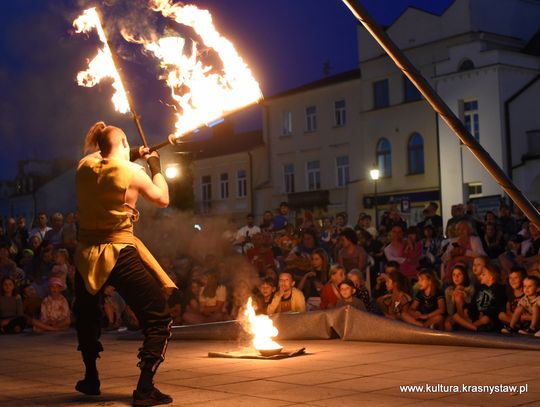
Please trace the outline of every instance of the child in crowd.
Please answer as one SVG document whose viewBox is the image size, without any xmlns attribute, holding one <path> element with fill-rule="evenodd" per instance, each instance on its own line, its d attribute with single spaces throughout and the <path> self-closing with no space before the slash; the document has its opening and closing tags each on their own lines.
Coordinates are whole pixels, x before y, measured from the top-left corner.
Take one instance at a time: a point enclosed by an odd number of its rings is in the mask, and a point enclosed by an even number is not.
<svg viewBox="0 0 540 407">
<path fill-rule="evenodd" d="M 199 297 L 200 312 L 203 317 L 203 323 L 225 321 L 229 318 L 225 311 L 225 304 L 227 297 L 227 291 L 224 285 L 219 284 L 217 271 L 209 271 L 206 277 L 206 283 L 200 292 Z"/>
<path fill-rule="evenodd" d="M 518 266 L 511 269 L 508 275 L 508 281 L 506 293 L 507 296 L 506 309 L 499 314 L 499 320 L 504 324 L 509 326 L 513 315 L 517 307 L 520 300 L 524 295 L 523 290 L 523 281 L 526 277 L 526 273 L 524 269 Z M 518 330 L 521 326 L 520 321 L 518 321 L 516 326 Z"/>
<path fill-rule="evenodd" d="M 264 277 L 261 282 L 259 286 L 259 291 L 260 295 L 258 297 L 258 302 L 257 300 L 258 306 L 256 312 L 258 314 L 267 314 L 268 305 L 271 303 L 276 289 L 274 281 L 271 277 Z"/>
<path fill-rule="evenodd" d="M 513 314 L 509 325 L 500 331 L 504 333 L 515 333 L 519 322 L 523 323 L 526 322 L 528 325 L 527 329 L 524 327 L 518 331 L 521 334 L 525 334 L 534 335 L 540 337 L 539 329 L 540 317 L 540 298 L 538 294 L 538 290 L 540 287 L 540 279 L 534 276 L 527 276 L 523 282 L 523 287 L 524 295 L 519 301 L 517 306 Z"/>
<path fill-rule="evenodd" d="M 203 323 L 204 318 L 200 312 L 199 296 L 202 286 L 201 282 L 195 279 L 191 281 L 182 309 L 184 310 L 182 315 L 182 319 L 184 324 L 194 324 Z"/>
<path fill-rule="evenodd" d="M 103 290 L 103 302 L 104 318 L 103 325 L 106 330 L 110 330 L 117 329 L 123 326 L 123 321 L 122 316 L 124 312 L 126 307 L 126 303 L 118 293 L 112 285 L 106 285 Z"/>
<path fill-rule="evenodd" d="M 376 299 L 388 293 L 387 288 L 387 278 L 390 273 L 394 271 L 400 272 L 400 264 L 396 261 L 388 261 L 385 266 L 384 272 L 377 276 L 375 285 L 373 293 L 373 297 Z"/>
<path fill-rule="evenodd" d="M 478 256 L 473 259 L 472 266 L 472 275 L 470 275 L 471 282 L 474 286 L 476 292 L 481 284 L 480 282 L 481 276 L 483 272 L 484 268 L 489 261 L 489 258 L 486 256 Z"/>
<path fill-rule="evenodd" d="M 480 285 L 473 302 L 468 313 L 463 317 L 455 313 L 453 319 L 458 325 L 468 330 L 475 331 L 479 330 L 486 331 L 491 331 L 499 329 L 500 322 L 498 318 L 499 313 L 505 309 L 506 303 L 506 298 L 505 287 L 498 283 L 500 274 L 497 267 L 491 263 L 487 263 L 480 277 Z"/>
<path fill-rule="evenodd" d="M 444 326 L 446 331 L 451 331 L 453 328 L 455 323 L 452 315 L 457 314 L 464 318 L 466 310 L 470 305 L 474 295 L 474 288 L 470 283 L 469 275 L 465 266 L 460 264 L 455 264 L 452 270 L 452 281 L 451 285 L 447 287 L 445 291 L 446 306 L 448 316 L 446 317 Z"/>
<path fill-rule="evenodd" d="M 41 314 L 39 319 L 34 319 L 32 322 L 34 332 L 61 331 L 66 330 L 69 328 L 71 321 L 71 315 L 68 303 L 62 292 L 65 288 L 65 286 L 62 280 L 56 277 L 51 277 L 48 282 L 49 294 L 43 301 L 41 305 Z"/>
<path fill-rule="evenodd" d="M 410 295 L 409 281 L 402 273 L 394 269 L 389 271 L 388 273 L 383 274 L 383 278 L 385 278 L 387 292 L 389 293 L 377 298 L 377 304 L 379 308 L 387 318 L 398 320 L 402 320 L 402 315 L 406 314 L 412 301 L 412 297 Z"/>
<path fill-rule="evenodd" d="M 341 297 L 338 301 L 336 305 L 337 308 L 349 305 L 355 308 L 360 310 L 365 311 L 365 307 L 364 303 L 360 299 L 354 296 L 356 289 L 354 283 L 350 280 L 345 280 L 338 284 L 339 292 Z"/>
<path fill-rule="evenodd" d="M 403 251 L 403 256 L 405 259 L 403 263 L 401 263 L 400 269 L 406 276 L 412 279 L 416 279 L 416 270 L 419 264 L 420 259 L 422 256 L 422 243 L 420 240 L 418 228 L 411 225 L 407 230 L 404 248 Z"/>
<path fill-rule="evenodd" d="M 17 293 L 15 289 L 15 281 L 10 277 L 4 277 L 1 282 L 0 301 L 0 334 L 9 333 L 19 333 L 23 331 L 26 321 L 24 316 L 22 299 Z"/>
<path fill-rule="evenodd" d="M 242 279 L 234 284 L 232 304 L 231 315 L 232 319 L 236 319 L 235 320 L 243 318 L 243 315 L 245 311 L 248 300 L 251 295 L 251 288 L 249 284 L 246 280 Z"/>
<path fill-rule="evenodd" d="M 66 249 L 57 249 L 54 253 L 54 264 L 52 268 L 50 273 L 50 277 L 54 277 L 58 278 L 62 280 L 65 286 L 66 284 L 69 270 L 68 263 L 68 253 Z"/>
<path fill-rule="evenodd" d="M 329 279 L 328 283 L 324 285 L 320 295 L 321 299 L 320 307 L 322 310 L 336 307 L 337 303 L 340 298 L 339 289 L 338 287 L 341 282 L 345 280 L 345 269 L 342 265 L 335 264 L 331 266 L 329 274 Z"/>
<path fill-rule="evenodd" d="M 353 282 L 355 289 L 355 296 L 360 299 L 363 303 L 366 310 L 370 312 L 372 311 L 372 306 L 371 301 L 370 294 L 368 290 L 365 285 L 364 279 L 362 277 L 362 273 L 357 269 L 352 269 L 347 275 L 347 279 Z"/>
<path fill-rule="evenodd" d="M 430 269 L 425 268 L 418 272 L 418 286 L 419 290 L 409 309 L 408 313 L 403 315 L 403 320 L 417 326 L 434 328 L 439 329 L 443 329 L 444 317 L 446 310 L 444 295 L 440 287 L 440 282 L 436 277 L 434 272 Z"/>
</svg>

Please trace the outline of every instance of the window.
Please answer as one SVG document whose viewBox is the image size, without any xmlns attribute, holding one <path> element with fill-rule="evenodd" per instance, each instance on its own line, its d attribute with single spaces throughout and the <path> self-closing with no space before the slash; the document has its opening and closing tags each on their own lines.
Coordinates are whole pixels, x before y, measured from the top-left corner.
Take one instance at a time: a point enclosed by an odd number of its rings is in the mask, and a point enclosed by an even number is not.
<svg viewBox="0 0 540 407">
<path fill-rule="evenodd" d="M 471 183 L 467 184 L 468 195 L 469 197 L 480 196 L 482 195 L 482 183 L 480 182 L 473 182 L 475 183 Z"/>
<path fill-rule="evenodd" d="M 220 176 L 220 195 L 221 199 L 227 199 L 229 196 L 229 184 L 228 173 L 222 173 Z"/>
<path fill-rule="evenodd" d="M 202 186 L 202 211 L 205 212 L 209 211 L 211 206 L 212 195 L 211 180 L 211 176 L 207 175 L 209 176 L 204 176 L 203 175 L 201 184 Z"/>
<path fill-rule="evenodd" d="M 464 71 L 471 70 L 475 69 L 475 66 L 473 62 L 469 59 L 465 59 L 459 63 L 458 71 Z"/>
<path fill-rule="evenodd" d="M 464 101 L 463 104 L 464 124 L 467 129 L 474 137 L 478 142 L 480 137 L 479 128 L 479 123 L 478 100 L 470 100 L 468 101 Z"/>
<path fill-rule="evenodd" d="M 380 171 L 381 177 L 390 177 L 392 174 L 391 151 L 391 147 L 390 142 L 385 138 L 381 138 L 377 144 L 376 154 L 377 162 L 377 166 Z"/>
<path fill-rule="evenodd" d="M 241 198 L 247 196 L 247 174 L 245 170 L 239 170 L 237 173 L 237 197 Z"/>
<path fill-rule="evenodd" d="M 383 80 L 379 81 L 373 83 L 373 91 L 374 99 L 373 101 L 374 105 L 374 109 L 381 108 L 389 106 L 389 87 L 388 78 Z"/>
<path fill-rule="evenodd" d="M 320 163 L 318 159 L 314 161 L 307 161 L 307 166 L 308 190 L 316 190 L 320 189 Z"/>
<path fill-rule="evenodd" d="M 423 137 L 418 133 L 413 133 L 410 137 L 408 143 L 407 150 L 408 148 L 408 174 L 421 174 L 425 172 L 424 165 L 424 152 Z"/>
<path fill-rule="evenodd" d="M 422 97 L 421 93 L 419 91 L 409 79 L 405 76 L 403 76 L 404 92 L 404 101 L 407 102 L 420 100 Z"/>
<path fill-rule="evenodd" d="M 294 164 L 286 164 L 283 166 L 284 180 L 284 189 L 285 193 L 294 193 L 295 191 L 294 176 Z"/>
<path fill-rule="evenodd" d="M 338 126 L 344 126 L 346 123 L 346 104 L 345 100 L 339 100 L 334 103 L 335 115 L 335 125 Z"/>
<path fill-rule="evenodd" d="M 316 131 L 317 127 L 316 106 L 310 106 L 306 108 L 306 128 L 307 132 L 312 132 Z"/>
<path fill-rule="evenodd" d="M 349 160 L 348 156 L 340 156 L 336 158 L 337 178 L 337 187 L 343 187 L 347 185 L 349 181 Z"/>
<path fill-rule="evenodd" d="M 288 111 L 284 112 L 283 111 L 282 122 L 282 136 L 288 136 L 292 135 L 292 112 Z"/>
</svg>

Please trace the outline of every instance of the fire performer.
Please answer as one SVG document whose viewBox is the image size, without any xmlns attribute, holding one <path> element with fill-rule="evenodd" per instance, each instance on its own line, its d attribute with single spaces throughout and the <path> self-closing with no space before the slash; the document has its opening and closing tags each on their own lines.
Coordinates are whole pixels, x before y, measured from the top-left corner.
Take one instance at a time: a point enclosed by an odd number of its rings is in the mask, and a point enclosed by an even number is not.
<svg viewBox="0 0 540 407">
<path fill-rule="evenodd" d="M 130 149 L 126 136 L 121 129 L 98 122 L 87 132 L 84 152 L 95 151 L 80 160 L 76 176 L 77 195 L 80 221 L 80 240 L 75 257 L 77 272 L 75 281 L 76 301 L 74 307 L 79 347 L 86 370 L 84 379 L 76 383 L 75 390 L 88 395 L 100 395 L 100 383 L 96 362 L 103 348 L 99 340 L 101 332 L 99 303 L 102 290 L 105 285 L 113 285 L 138 317 L 145 339 L 138 355 L 141 372 L 137 386 L 133 393 L 133 406 L 147 406 L 172 403 L 171 396 L 161 393 L 153 384 L 153 378 L 164 357 L 168 341 L 171 335 L 171 319 L 162 287 L 174 290 L 175 286 L 147 249 L 133 234 L 133 223 L 139 218 L 139 212 L 135 207 L 139 194 L 158 207 L 165 207 L 169 204 L 168 186 L 161 172 L 159 154 L 142 147 L 131 150 L 131 160 L 141 157 L 146 160 L 151 173 L 150 178 L 141 166 L 130 161 Z"/>
</svg>

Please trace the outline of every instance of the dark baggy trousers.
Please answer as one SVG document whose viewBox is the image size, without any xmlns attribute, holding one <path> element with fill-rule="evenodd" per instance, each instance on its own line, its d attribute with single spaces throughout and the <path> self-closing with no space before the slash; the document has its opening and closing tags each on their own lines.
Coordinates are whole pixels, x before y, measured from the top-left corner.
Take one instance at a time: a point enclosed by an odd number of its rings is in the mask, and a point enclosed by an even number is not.
<svg viewBox="0 0 540 407">
<path fill-rule="evenodd" d="M 135 248 L 129 246 L 121 250 L 119 257 L 105 285 L 113 285 L 118 292 L 130 307 L 138 318 L 144 337 L 143 347 L 139 349 L 139 367 L 155 372 L 159 364 L 163 361 L 168 341 L 171 335 L 172 319 L 161 286 L 154 276 L 145 268 Z M 79 348 L 84 357 L 97 358 L 103 348 L 100 342 L 102 313 L 100 306 L 101 291 L 95 295 L 88 293 L 81 276 L 76 272 L 75 283 L 75 291 L 76 297 L 74 307 Z"/>
</svg>

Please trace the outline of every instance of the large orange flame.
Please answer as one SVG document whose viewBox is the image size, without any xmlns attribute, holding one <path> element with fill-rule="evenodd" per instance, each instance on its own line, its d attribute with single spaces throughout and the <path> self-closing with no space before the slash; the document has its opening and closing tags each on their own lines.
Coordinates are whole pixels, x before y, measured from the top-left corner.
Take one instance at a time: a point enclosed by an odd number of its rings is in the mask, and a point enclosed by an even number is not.
<svg viewBox="0 0 540 407">
<path fill-rule="evenodd" d="M 133 40 L 141 43 L 159 59 L 164 70 L 166 81 L 170 88 L 172 97 L 177 105 L 177 118 L 175 136 L 179 137 L 201 126 L 212 122 L 236 110 L 257 102 L 263 97 L 258 83 L 254 78 L 250 70 L 237 52 L 233 44 L 217 32 L 212 22 L 212 17 L 207 10 L 202 10 L 193 5 L 172 4 L 171 0 L 151 0 L 150 5 L 156 12 L 161 12 L 163 16 L 173 19 L 180 24 L 191 27 L 201 37 L 204 46 L 215 50 L 221 59 L 223 68 L 219 73 L 211 73 L 213 66 L 205 66 L 198 58 L 199 46 L 195 41 L 190 49 L 186 51 L 184 38 L 178 37 L 167 37 L 151 42 L 140 40 Z"/>
<path fill-rule="evenodd" d="M 245 315 L 249 324 L 248 328 L 253 336 L 252 342 L 255 349 L 260 350 L 272 350 L 277 349 L 281 350 L 282 346 L 271 339 L 276 336 L 277 336 L 279 332 L 273 324 L 272 320 L 266 315 L 256 315 L 254 307 L 252 305 L 252 299 L 250 296 L 245 311 Z"/>
<path fill-rule="evenodd" d="M 102 47 L 98 50 L 98 54 L 88 63 L 88 69 L 84 71 L 79 72 L 77 76 L 77 81 L 80 86 L 92 87 L 99 83 L 103 78 L 111 78 L 113 81 L 112 85 L 115 90 L 112 99 L 115 109 L 121 113 L 126 113 L 130 111 L 126 93 L 121 81 L 120 77 L 116 69 L 110 48 L 98 14 L 96 8 L 89 8 L 82 13 L 78 18 L 74 20 L 73 25 L 78 33 L 84 32 L 85 33 L 90 32 L 93 28 L 97 31 L 99 38 L 102 43 Z"/>
</svg>

